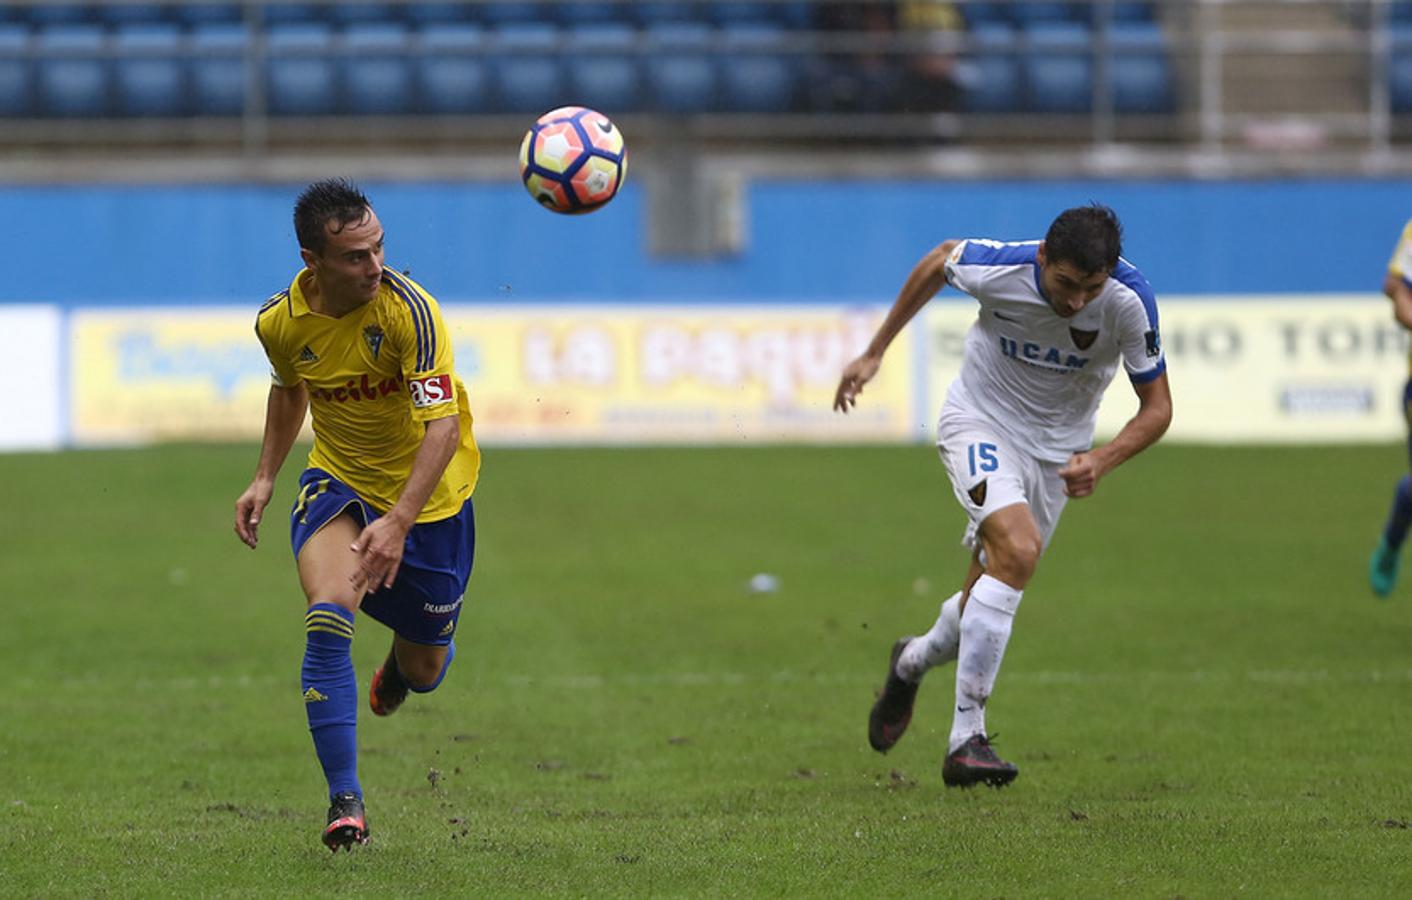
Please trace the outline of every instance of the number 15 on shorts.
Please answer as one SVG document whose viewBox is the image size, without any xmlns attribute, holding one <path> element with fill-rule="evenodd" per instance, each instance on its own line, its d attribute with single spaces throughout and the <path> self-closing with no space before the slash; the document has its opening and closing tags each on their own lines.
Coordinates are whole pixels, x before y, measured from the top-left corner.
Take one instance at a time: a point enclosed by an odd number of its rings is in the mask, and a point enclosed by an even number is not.
<svg viewBox="0 0 1412 900">
<path fill-rule="evenodd" d="M 981 472 L 994 472 L 998 467 L 998 459 L 996 455 L 997 447 L 993 443 L 981 442 L 974 444 L 968 445 L 967 452 L 969 471 L 970 476 L 974 477 Z"/>
</svg>

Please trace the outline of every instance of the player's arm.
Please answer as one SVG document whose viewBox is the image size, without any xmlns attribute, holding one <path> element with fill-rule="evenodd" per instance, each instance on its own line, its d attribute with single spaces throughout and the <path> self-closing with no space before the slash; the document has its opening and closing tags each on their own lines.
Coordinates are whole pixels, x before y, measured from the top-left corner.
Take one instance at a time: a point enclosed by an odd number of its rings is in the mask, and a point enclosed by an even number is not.
<svg viewBox="0 0 1412 900">
<path fill-rule="evenodd" d="M 395 505 L 385 514 L 367 526 L 352 545 L 352 550 L 359 554 L 361 567 L 357 580 L 368 590 L 391 586 L 397 575 L 407 534 L 415 523 L 454 455 L 460 442 L 459 418 L 453 403 L 451 415 L 427 421 L 424 434 L 407 481 Z"/>
<path fill-rule="evenodd" d="M 1395 318 L 1404 328 L 1412 330 L 1412 287 L 1400 273 L 1390 270 L 1385 277 L 1383 288 L 1384 293 L 1393 301 L 1393 310 Z"/>
<path fill-rule="evenodd" d="M 1065 480 L 1065 493 L 1074 498 L 1084 497 L 1093 493 L 1099 480 L 1118 466 L 1157 441 L 1168 430 L 1172 415 L 1172 402 L 1167 375 L 1164 371 L 1154 379 L 1133 386 L 1139 401 L 1139 409 L 1110 442 L 1087 452 L 1074 454 L 1060 474 Z"/>
<path fill-rule="evenodd" d="M 302 381 L 291 387 L 272 385 L 269 393 L 262 446 L 254 477 L 251 483 L 237 500 L 235 514 L 235 532 L 243 542 L 252 548 L 256 547 L 258 539 L 258 526 L 265 508 L 271 499 L 275 479 L 302 427 L 308 406 L 308 393 Z"/>
<path fill-rule="evenodd" d="M 902 287 L 893 305 L 863 354 L 845 366 L 835 397 L 833 409 L 845 413 L 856 404 L 856 396 L 862 392 L 862 387 L 876 375 L 887 347 L 915 315 L 946 283 L 945 269 L 948 259 L 960 241 L 952 238 L 944 242 L 925 255 L 914 267 Z"/>
</svg>

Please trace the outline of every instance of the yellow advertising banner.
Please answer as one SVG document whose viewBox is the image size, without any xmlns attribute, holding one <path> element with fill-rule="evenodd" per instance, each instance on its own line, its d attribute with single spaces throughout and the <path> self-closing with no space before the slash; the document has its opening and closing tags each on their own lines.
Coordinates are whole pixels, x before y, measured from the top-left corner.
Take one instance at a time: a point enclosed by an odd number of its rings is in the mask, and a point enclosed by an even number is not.
<svg viewBox="0 0 1412 900">
<path fill-rule="evenodd" d="M 153 309 L 83 310 L 72 312 L 70 326 L 71 441 L 81 445 L 105 445 L 179 439 L 258 439 L 262 432 L 265 402 L 270 383 L 270 368 L 253 330 L 254 310 L 235 308 L 196 310 Z"/>
<path fill-rule="evenodd" d="M 667 442 L 894 441 L 910 437 L 915 382 L 910 342 L 900 341 L 883 373 L 868 387 L 865 401 L 845 418 L 830 408 L 842 367 L 868 343 L 885 309 L 835 310 L 820 306 L 694 306 L 622 307 L 540 305 L 456 310 L 446 316 L 455 341 L 458 368 L 467 382 L 479 432 L 492 440 L 520 443 L 588 442 L 605 443 Z"/>
<path fill-rule="evenodd" d="M 1378 295 L 1320 295 L 1316 296 L 1159 298 L 1160 328 L 1174 401 L 1174 418 L 1166 440 L 1226 443 L 1322 443 L 1397 440 L 1405 434 L 1401 397 L 1408 370 L 1408 336 L 1392 317 L 1390 302 Z M 945 294 L 927 308 L 927 367 L 926 404 L 934 417 L 959 366 L 964 335 L 977 313 L 972 301 Z M 1098 439 L 1114 435 L 1136 409 L 1136 396 L 1120 370 L 1103 401 L 1098 420 Z"/>
<path fill-rule="evenodd" d="M 681 306 L 523 305 L 486 307 L 446 304 L 442 310 L 454 342 L 458 371 L 468 387 L 479 439 L 489 443 L 560 443 L 855 441 L 901 440 L 913 436 L 916 374 L 911 341 L 899 340 L 857 409 L 845 417 L 830 410 L 841 369 L 867 343 L 885 311 L 881 308 L 833 309 L 821 306 Z M 71 439 L 78 444 L 113 444 L 165 439 L 259 439 L 270 371 L 253 331 L 253 310 L 223 308 L 200 311 L 161 309 L 75 312 L 71 319 Z"/>
</svg>

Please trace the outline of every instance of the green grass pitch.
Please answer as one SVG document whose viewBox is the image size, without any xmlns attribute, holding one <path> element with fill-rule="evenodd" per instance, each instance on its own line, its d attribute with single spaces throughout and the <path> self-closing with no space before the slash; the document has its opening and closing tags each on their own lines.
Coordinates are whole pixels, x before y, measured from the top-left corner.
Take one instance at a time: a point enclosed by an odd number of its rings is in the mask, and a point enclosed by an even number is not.
<svg viewBox="0 0 1412 900">
<path fill-rule="evenodd" d="M 1412 580 L 1383 602 L 1365 587 L 1365 565 L 1406 453 L 1399 447 L 1263 448 L 1154 447 L 1071 506 L 1022 606 L 988 717 L 1000 750 L 1022 773 L 1007 790 L 946 791 L 938 775 L 952 704 L 951 666 L 929 676 L 908 737 L 884 758 L 866 746 L 865 719 L 894 638 L 926 627 L 965 569 L 961 515 L 930 447 L 489 450 L 477 499 L 480 543 L 455 664 L 442 688 L 383 721 L 360 710 L 361 766 L 374 842 L 334 858 L 317 842 L 327 801 L 298 698 L 303 606 L 292 567 L 285 518 L 302 450 L 295 451 L 254 554 L 231 534 L 231 509 L 255 462 L 255 447 L 174 446 L 143 450 L 0 456 L 0 896 L 810 895 L 833 896 L 1407 896 L 1412 877 Z M 354 652 L 362 691 L 389 644 L 383 627 L 361 617 Z M 758 571 L 778 576 L 778 592 L 752 595 L 745 584 Z"/>
</svg>

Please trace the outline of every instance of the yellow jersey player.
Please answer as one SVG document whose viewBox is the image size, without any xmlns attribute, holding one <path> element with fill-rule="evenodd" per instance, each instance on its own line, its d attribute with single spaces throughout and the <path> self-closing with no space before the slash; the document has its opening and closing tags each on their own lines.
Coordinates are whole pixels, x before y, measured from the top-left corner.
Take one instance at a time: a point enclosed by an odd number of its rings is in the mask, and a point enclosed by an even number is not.
<svg viewBox="0 0 1412 900">
<path fill-rule="evenodd" d="M 1371 560 L 1369 570 L 1370 585 L 1377 596 L 1386 597 L 1391 593 L 1396 583 L 1400 566 L 1400 554 L 1412 520 L 1412 476 L 1404 472 L 1395 487 L 1391 511 Z M 1404 328 L 1412 330 L 1412 220 L 1404 228 L 1388 266 L 1383 285 L 1384 293 L 1393 301 L 1393 315 Z M 1412 379 L 1404 389 L 1404 413 L 1412 427 Z M 1409 436 L 1409 452 L 1412 452 L 1412 436 Z"/>
<path fill-rule="evenodd" d="M 295 202 L 294 223 L 304 266 L 289 286 L 261 305 L 255 330 L 273 369 L 263 441 L 253 481 L 235 503 L 235 532 L 252 549 L 278 473 L 310 410 L 315 440 L 291 515 L 291 541 L 307 606 L 301 688 L 315 749 L 327 780 L 331 804 L 322 841 L 333 851 L 367 841 L 369 833 L 356 766 L 357 686 L 350 653 L 356 613 L 360 610 L 393 630 L 392 650 L 371 681 L 370 706 L 377 716 L 393 713 L 410 691 L 429 692 L 439 685 L 456 652 L 453 638 L 473 559 L 475 537 L 472 500 L 480 464 L 465 389 L 454 373 L 451 343 L 437 303 L 417 283 L 384 265 L 384 230 L 368 199 L 349 181 L 334 178 L 309 185 Z"/>
</svg>

